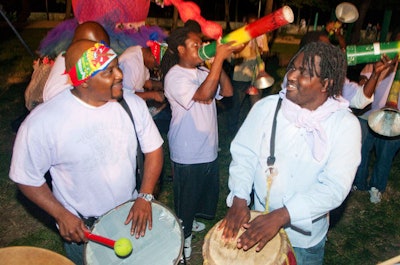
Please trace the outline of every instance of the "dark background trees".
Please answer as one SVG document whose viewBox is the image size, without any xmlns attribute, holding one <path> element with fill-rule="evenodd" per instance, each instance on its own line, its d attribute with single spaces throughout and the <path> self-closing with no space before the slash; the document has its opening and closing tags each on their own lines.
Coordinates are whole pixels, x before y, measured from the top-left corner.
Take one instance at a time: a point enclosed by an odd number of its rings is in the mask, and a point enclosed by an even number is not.
<svg viewBox="0 0 400 265">
<path fill-rule="evenodd" d="M 209 20 L 238 22 L 242 22 L 245 15 L 249 13 L 255 13 L 263 16 L 284 5 L 289 5 L 293 10 L 295 17 L 295 23 L 298 24 L 301 19 L 305 19 L 308 25 L 314 25 L 316 15 L 318 12 L 318 25 L 323 25 L 333 18 L 335 8 L 342 0 L 191 0 L 201 8 L 202 16 Z M 400 6 L 397 0 L 344 0 L 353 3 L 358 9 L 360 14 L 359 20 L 354 23 L 353 32 L 359 32 L 360 29 L 365 29 L 369 22 L 374 25 L 378 23 L 382 25 L 385 16 L 391 16 L 390 21 L 389 30 L 393 30 L 398 25 L 400 25 Z M 0 3 L 9 17 L 15 20 L 26 20 L 30 12 L 66 12 L 67 0 L 0 0 Z M 172 18 L 175 9 L 171 6 L 161 8 L 152 1 L 150 6 L 149 17 L 157 17 Z M 353 36 L 355 40 L 358 36 Z"/>
</svg>

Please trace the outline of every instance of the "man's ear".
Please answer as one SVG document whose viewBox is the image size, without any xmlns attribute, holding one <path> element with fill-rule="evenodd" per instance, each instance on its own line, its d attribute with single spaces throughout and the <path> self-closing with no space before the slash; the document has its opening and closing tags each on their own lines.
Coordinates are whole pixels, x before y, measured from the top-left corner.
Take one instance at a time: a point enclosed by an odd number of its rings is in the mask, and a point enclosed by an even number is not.
<svg viewBox="0 0 400 265">
<path fill-rule="evenodd" d="M 179 45 L 177 48 L 179 54 L 180 54 L 184 53 L 185 49 L 186 48 L 182 45 Z"/>
<path fill-rule="evenodd" d="M 332 86 L 333 84 L 333 80 L 331 79 L 325 78 L 322 82 L 323 87 L 321 88 L 321 92 L 325 92 L 324 93 L 328 91 L 328 88 Z"/>
<path fill-rule="evenodd" d="M 86 89 L 87 88 L 89 87 L 88 81 L 91 79 L 89 79 L 85 81 L 81 84 L 82 88 Z"/>
</svg>

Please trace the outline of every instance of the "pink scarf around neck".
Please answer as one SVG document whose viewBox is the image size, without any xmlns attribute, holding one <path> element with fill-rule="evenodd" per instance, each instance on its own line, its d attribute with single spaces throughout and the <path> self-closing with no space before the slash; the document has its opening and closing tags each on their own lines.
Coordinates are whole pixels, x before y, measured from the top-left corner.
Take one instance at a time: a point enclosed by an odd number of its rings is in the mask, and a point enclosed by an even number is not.
<svg viewBox="0 0 400 265">
<path fill-rule="evenodd" d="M 323 104 L 313 111 L 303 108 L 286 98 L 286 89 L 282 89 L 279 94 L 282 99 L 282 110 L 285 117 L 299 128 L 305 128 L 307 132 L 307 141 L 312 151 L 314 157 L 319 163 L 323 158 L 327 148 L 327 138 L 326 133 L 321 123 L 321 122 L 325 120 L 333 113 L 342 109 L 348 109 L 349 103 L 347 100 L 340 96 L 334 99 L 330 97 Z"/>
</svg>

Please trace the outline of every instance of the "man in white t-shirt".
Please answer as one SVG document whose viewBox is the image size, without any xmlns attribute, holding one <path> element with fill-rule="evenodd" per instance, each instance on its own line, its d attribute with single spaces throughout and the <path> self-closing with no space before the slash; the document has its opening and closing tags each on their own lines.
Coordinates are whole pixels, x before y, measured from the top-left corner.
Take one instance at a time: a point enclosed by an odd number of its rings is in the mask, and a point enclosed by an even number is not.
<svg viewBox="0 0 400 265">
<path fill-rule="evenodd" d="M 61 235 L 65 241 L 65 249 L 68 257 L 77 264 L 83 264 L 83 243 L 88 240 L 85 235 L 87 221 L 95 219 L 112 209 L 132 199 L 136 200 L 124 222 L 131 225 L 131 234 L 138 238 L 145 235 L 146 229 L 152 229 L 152 217 L 151 204 L 152 194 L 160 174 L 163 162 L 162 139 L 143 100 L 133 94 L 128 93 L 124 97 L 131 111 L 135 125 L 135 130 L 128 114 L 118 101 L 122 100 L 122 72 L 119 68 L 116 53 L 106 45 L 86 40 L 81 40 L 73 43 L 65 54 L 66 70 L 73 85 L 72 90 L 66 89 L 50 100 L 36 107 L 23 122 L 16 137 L 10 171 L 10 177 L 18 186 L 25 196 L 31 200 L 55 219 Z M 135 182 L 137 139 L 145 156 L 143 178 L 139 194 Z M 49 170 L 52 178 L 52 192 L 47 184 L 44 175 Z"/>
<path fill-rule="evenodd" d="M 191 243 L 194 217 L 211 219 L 215 216 L 219 193 L 218 148 L 218 130 L 216 100 L 226 96 L 232 96 L 232 87 L 228 75 L 222 70 L 222 63 L 236 49 L 242 46 L 232 47 L 230 43 L 218 46 L 213 62 L 210 69 L 200 66 L 203 62 L 198 55 L 198 50 L 202 43 L 199 33 L 189 27 L 183 27 L 173 31 L 167 41 L 169 51 L 163 60 L 163 64 L 169 62 L 164 80 L 165 94 L 171 106 L 172 116 L 168 137 L 170 154 L 174 175 L 173 179 L 175 212 L 182 221 L 185 239 L 184 246 L 185 260 L 189 259 L 191 255 Z"/>
</svg>

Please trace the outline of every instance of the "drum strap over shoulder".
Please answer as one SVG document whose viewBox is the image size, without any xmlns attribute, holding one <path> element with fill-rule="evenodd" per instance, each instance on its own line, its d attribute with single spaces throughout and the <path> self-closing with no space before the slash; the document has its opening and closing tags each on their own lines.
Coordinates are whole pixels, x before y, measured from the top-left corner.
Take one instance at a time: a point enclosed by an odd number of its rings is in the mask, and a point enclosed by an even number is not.
<svg viewBox="0 0 400 265">
<path fill-rule="evenodd" d="M 137 144 L 138 142 L 137 149 L 137 156 L 136 154 L 137 161 L 136 180 L 136 189 L 139 190 L 142 182 L 144 171 L 144 155 L 140 147 L 140 143 L 138 137 L 134 120 L 130 109 L 124 98 L 122 98 L 119 102 L 121 105 L 125 110 L 130 118 L 132 122 L 133 126 L 137 139 Z"/>
<path fill-rule="evenodd" d="M 269 196 L 273 178 L 277 175 L 277 171 L 274 167 L 275 160 L 276 160 L 274 155 L 275 151 L 275 141 L 277 122 L 277 115 L 282 103 L 282 98 L 279 98 L 274 115 L 273 120 L 271 136 L 270 141 L 270 154 L 268 158 L 267 159 L 267 165 L 270 171 L 268 176 L 267 177 L 267 194 L 265 200 L 265 213 L 269 213 Z"/>
<path fill-rule="evenodd" d="M 279 98 L 274 115 L 272 127 L 272 129 L 270 141 L 270 155 L 267 159 L 267 163 L 268 167 L 272 167 L 274 165 L 275 161 L 275 155 L 274 157 L 275 149 L 275 138 L 276 134 L 277 116 L 278 112 L 281 106 L 282 100 L 282 98 Z"/>
</svg>

